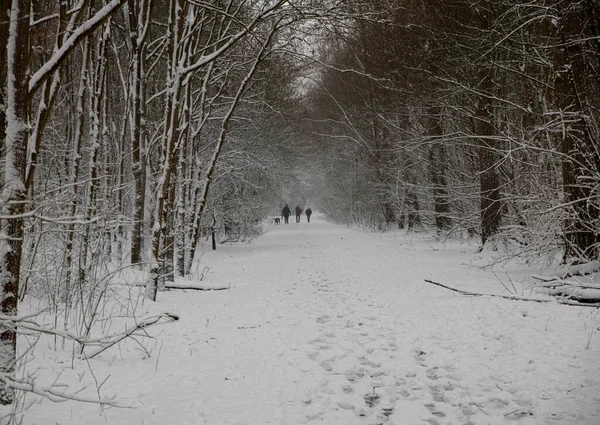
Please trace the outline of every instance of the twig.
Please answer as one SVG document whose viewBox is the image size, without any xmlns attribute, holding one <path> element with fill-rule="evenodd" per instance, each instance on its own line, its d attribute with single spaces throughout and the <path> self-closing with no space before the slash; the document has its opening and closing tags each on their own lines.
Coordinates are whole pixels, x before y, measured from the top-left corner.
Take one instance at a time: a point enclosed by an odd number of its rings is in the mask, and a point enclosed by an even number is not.
<svg viewBox="0 0 600 425">
<path fill-rule="evenodd" d="M 514 291 L 513 293 L 516 294 L 517 292 L 516 288 L 513 281 L 511 277 L 508 273 L 504 267 L 502 267 L 504 272 L 506 275 Z"/>
<path fill-rule="evenodd" d="M 168 313 L 164 313 L 159 316 L 153 317 L 146 320 L 123 332 L 119 334 L 112 336 L 110 340 L 108 340 L 106 344 L 101 347 L 94 352 L 85 356 L 88 358 L 93 358 L 126 338 L 134 335 L 137 330 L 142 330 L 159 322 L 161 319 L 166 318 L 170 321 L 174 321 L 179 319 L 179 317 L 175 315 Z"/>
<path fill-rule="evenodd" d="M 62 391 L 58 391 L 54 388 L 35 385 L 32 381 L 26 382 L 13 379 L 4 374 L 0 374 L 0 381 L 4 382 L 6 385 L 19 390 L 36 394 L 55 402 L 62 402 L 72 400 L 76 401 L 96 404 L 109 405 L 114 407 L 131 408 L 131 406 L 120 405 L 112 398 L 97 398 L 81 396 L 75 393 L 69 393 Z"/>
<path fill-rule="evenodd" d="M 490 414 L 485 411 L 475 403 L 474 404 L 480 411 L 489 416 L 489 415 Z"/>
<path fill-rule="evenodd" d="M 560 300 L 550 299 L 549 300 L 532 298 L 513 296 L 504 295 L 496 294 L 487 294 L 461 290 L 444 285 L 443 284 L 426 279 L 423 280 L 429 283 L 442 287 L 451 291 L 459 293 L 463 295 L 474 296 L 482 296 L 497 297 L 517 301 L 523 301 L 545 303 L 555 303 L 572 306 L 600 308 L 600 303 L 582 303 L 572 302 L 564 300 Z"/>
<path fill-rule="evenodd" d="M 158 371 L 158 366 L 160 358 L 161 350 L 162 352 L 163 341 L 161 341 L 161 343 L 157 357 L 156 363 L 155 366 L 155 371 Z"/>
<path fill-rule="evenodd" d="M 502 281 L 497 275 L 493 269 L 491 270 L 493 274 L 496 278 L 506 290 L 508 293 L 512 293 L 506 285 Z M 516 294 L 516 291 L 515 292 Z"/>
</svg>

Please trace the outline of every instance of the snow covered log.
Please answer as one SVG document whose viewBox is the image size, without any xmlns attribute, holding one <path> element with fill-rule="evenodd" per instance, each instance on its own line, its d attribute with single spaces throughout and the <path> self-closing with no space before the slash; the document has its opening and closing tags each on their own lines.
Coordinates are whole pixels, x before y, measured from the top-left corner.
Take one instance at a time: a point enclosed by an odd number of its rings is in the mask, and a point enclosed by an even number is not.
<svg viewBox="0 0 600 425">
<path fill-rule="evenodd" d="M 559 279 L 555 277 L 550 278 L 536 275 L 531 275 L 535 279 L 542 282 L 535 286 L 538 291 L 552 296 L 561 297 L 583 303 L 600 303 L 600 284 L 592 278 L 588 276 L 579 276 L 577 280 L 569 280 Z M 576 275 L 570 275 L 573 277 Z"/>
<path fill-rule="evenodd" d="M 556 270 L 552 274 L 547 276 L 543 275 L 532 275 L 533 278 L 540 280 L 548 281 L 561 280 L 569 277 L 578 276 L 584 276 L 589 275 L 600 272 L 600 260 L 595 260 L 582 264 L 572 265 Z"/>
</svg>

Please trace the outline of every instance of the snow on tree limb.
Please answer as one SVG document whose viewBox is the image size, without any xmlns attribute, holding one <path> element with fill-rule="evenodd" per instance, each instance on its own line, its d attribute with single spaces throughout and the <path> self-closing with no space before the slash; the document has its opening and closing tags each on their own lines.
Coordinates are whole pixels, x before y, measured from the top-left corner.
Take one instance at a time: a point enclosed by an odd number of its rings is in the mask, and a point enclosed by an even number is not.
<svg viewBox="0 0 600 425">
<path fill-rule="evenodd" d="M 93 352 L 89 354 L 85 354 L 85 358 L 89 359 L 93 358 L 127 338 L 136 335 L 137 331 L 147 328 L 158 323 L 162 319 L 166 319 L 168 322 L 180 320 L 177 315 L 169 313 L 163 313 L 158 316 L 151 317 L 138 323 L 132 327 L 118 334 L 107 337 L 101 346 Z"/>
<path fill-rule="evenodd" d="M 106 405 L 124 408 L 131 408 L 131 406 L 122 405 L 117 402 L 114 397 L 110 398 L 104 398 L 88 397 L 56 389 L 48 386 L 38 385 L 31 378 L 20 380 L 13 379 L 5 374 L 0 374 L 0 381 L 12 388 L 26 392 L 30 392 L 46 398 L 54 402 L 74 401 Z"/>
<path fill-rule="evenodd" d="M 238 32 L 230 37 L 227 42 L 213 52 L 207 55 L 204 55 L 199 58 L 192 64 L 180 70 L 182 74 L 187 74 L 192 72 L 213 61 L 227 51 L 237 42 L 249 33 L 267 18 L 273 15 L 275 11 L 285 4 L 289 0 L 278 0 L 271 6 L 258 15 L 251 23 L 243 28 Z"/>
<path fill-rule="evenodd" d="M 31 94 L 38 90 L 41 85 L 61 64 L 65 60 L 72 49 L 76 47 L 83 38 L 91 33 L 101 25 L 128 0 L 113 0 L 105 6 L 73 32 L 73 33 L 65 42 L 59 50 L 55 52 L 53 56 L 31 77 L 29 84 L 29 93 Z"/>
</svg>

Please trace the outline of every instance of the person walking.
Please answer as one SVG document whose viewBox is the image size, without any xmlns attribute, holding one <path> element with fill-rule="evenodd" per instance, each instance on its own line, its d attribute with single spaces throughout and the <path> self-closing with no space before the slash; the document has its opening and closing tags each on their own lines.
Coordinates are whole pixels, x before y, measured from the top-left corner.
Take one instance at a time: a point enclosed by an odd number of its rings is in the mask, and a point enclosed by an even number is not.
<svg viewBox="0 0 600 425">
<path fill-rule="evenodd" d="M 312 212 L 311 208 L 310 207 L 306 209 L 305 212 L 307 218 L 307 222 L 310 223 L 310 219 Z"/>
<path fill-rule="evenodd" d="M 282 211 L 282 215 L 286 224 L 290 223 L 289 222 L 289 216 L 291 215 L 291 211 L 287 203 L 285 205 Z"/>
<path fill-rule="evenodd" d="M 302 213 L 302 209 L 297 205 L 295 208 L 296 218 L 296 223 L 300 223 L 300 217 Z"/>
</svg>

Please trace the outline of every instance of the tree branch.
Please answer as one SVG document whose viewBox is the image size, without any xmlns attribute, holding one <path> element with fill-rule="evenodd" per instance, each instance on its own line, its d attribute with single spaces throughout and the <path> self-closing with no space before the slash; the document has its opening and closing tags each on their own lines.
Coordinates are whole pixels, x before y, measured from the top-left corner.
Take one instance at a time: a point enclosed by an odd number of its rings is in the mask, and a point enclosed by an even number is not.
<svg viewBox="0 0 600 425">
<path fill-rule="evenodd" d="M 68 56 L 69 53 L 77 46 L 80 41 L 100 26 L 128 0 L 113 0 L 100 10 L 92 17 L 79 26 L 65 42 L 61 48 L 55 52 L 53 56 L 31 77 L 29 84 L 29 95 L 35 93 L 49 76 L 58 69 L 58 68 Z"/>
<path fill-rule="evenodd" d="M 462 295 L 473 296 L 483 296 L 496 297 L 516 301 L 522 301 L 544 303 L 555 303 L 572 306 L 600 308 L 600 303 L 581 303 L 565 300 L 540 299 L 524 297 L 512 296 L 496 294 L 486 294 L 462 290 L 447 286 L 437 282 L 426 279 L 424 281 L 431 284 L 436 285 L 451 291 L 456 292 Z"/>
</svg>

